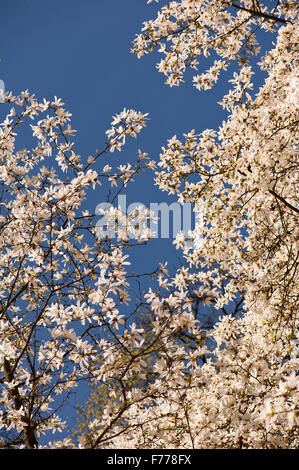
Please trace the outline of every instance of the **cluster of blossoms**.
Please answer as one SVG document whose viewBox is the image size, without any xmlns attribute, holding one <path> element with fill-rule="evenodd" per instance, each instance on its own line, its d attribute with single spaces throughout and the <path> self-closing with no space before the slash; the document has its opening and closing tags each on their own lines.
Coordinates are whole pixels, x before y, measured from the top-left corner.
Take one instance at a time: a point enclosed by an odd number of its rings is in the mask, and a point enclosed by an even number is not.
<svg viewBox="0 0 299 470">
<path fill-rule="evenodd" d="M 137 37 L 133 50 L 140 56 L 158 46 L 165 56 L 157 68 L 168 75 L 168 85 L 179 85 L 186 67 L 196 67 L 196 57 L 212 50 L 222 57 L 207 73 L 194 79 L 197 88 L 209 88 L 216 79 L 215 67 L 223 68 L 245 51 L 248 55 L 258 51 L 252 30 L 257 25 L 272 32 L 280 25 L 273 49 L 265 54 L 258 66 L 268 74 L 264 86 L 253 96 L 253 70 L 246 61 L 240 61 L 240 70 L 233 75 L 232 88 L 219 104 L 231 114 L 218 130 L 208 129 L 197 135 L 194 130 L 180 138 L 174 136 L 162 150 L 156 173 L 156 182 L 163 191 L 177 195 L 180 202 L 191 202 L 200 209 L 204 217 L 202 243 L 185 246 L 182 233 L 178 236 L 177 245 L 182 246 L 187 266 L 179 269 L 172 279 L 167 276 L 160 280 L 158 290 L 150 290 L 146 297 L 153 316 L 151 346 L 159 350 L 159 357 L 151 364 L 144 365 L 149 377 L 154 377 L 144 388 L 129 386 L 129 368 L 122 378 L 125 389 L 124 398 L 109 405 L 110 414 L 102 413 L 100 419 L 92 421 L 88 435 L 93 437 L 92 446 L 103 444 L 110 447 L 139 448 L 271 448 L 298 447 L 298 228 L 297 172 L 298 168 L 298 114 L 297 59 L 294 46 L 298 41 L 298 26 L 295 21 L 296 8 L 292 2 L 280 2 L 275 12 L 256 2 L 214 2 L 184 0 L 164 5 L 155 20 L 145 23 L 143 34 Z M 219 321 L 205 329 L 197 311 L 205 305 L 219 312 Z M 108 431 L 111 442 L 104 444 L 103 434 L 118 412 L 123 421 L 114 423 L 112 432 Z M 200 235 L 194 230 L 194 241 Z"/>
<path fill-rule="evenodd" d="M 125 237 L 116 243 L 97 237 L 92 215 L 80 209 L 88 190 L 104 179 L 124 187 L 138 172 L 145 154 L 139 153 L 136 168 L 123 164 L 113 174 L 108 164 L 99 173 L 90 168 L 101 153 L 89 158 L 86 167 L 74 150 L 69 115 L 60 100 L 39 103 L 26 92 L 17 97 L 6 95 L 6 102 L 15 104 L 0 129 L 0 180 L 2 187 L 0 222 L 0 272 L 2 281 L 0 295 L 0 352 L 1 364 L 0 427 L 9 433 L 3 447 L 38 447 L 40 435 L 48 431 L 58 431 L 65 427 L 56 410 L 82 379 L 90 380 L 109 396 L 89 421 L 77 444 L 72 437 L 49 443 L 49 447 L 175 448 L 298 448 L 298 198 L 297 194 L 299 94 L 295 45 L 299 42 L 295 3 L 285 0 L 272 9 L 256 1 L 180 0 L 163 6 L 156 20 L 145 23 L 143 34 L 137 37 L 133 50 L 140 56 L 158 46 L 165 56 L 158 69 L 166 74 L 170 85 L 181 84 L 186 67 L 197 68 L 197 57 L 214 51 L 220 57 L 205 74 L 194 78 L 196 88 L 209 88 L 232 60 L 239 60 L 240 65 L 231 82 L 233 86 L 220 103 L 229 114 L 218 130 L 192 131 L 179 138 L 175 135 L 162 150 L 157 167 L 152 162 L 145 165 L 154 168 L 156 182 L 162 191 L 177 195 L 180 202 L 192 202 L 203 214 L 203 234 L 195 228 L 191 235 L 197 243 L 186 246 L 181 233 L 175 241 L 183 250 L 185 264 L 171 277 L 164 265 L 156 272 L 158 281 L 145 295 L 147 305 L 145 325 L 141 328 L 129 295 L 128 257 L 124 252 Z M 146 115 L 125 110 L 112 121 L 105 152 L 122 149 L 127 135 L 135 137 L 145 125 Z M 257 51 L 253 30 L 257 27 L 276 34 L 273 49 L 263 55 L 258 67 L 267 74 L 263 87 L 253 96 L 253 71 L 246 58 Z M 27 117 L 34 120 L 44 111 L 50 114 L 31 126 L 38 143 L 33 149 L 16 151 L 17 130 Z M 201 316 L 217 314 L 217 321 L 204 323 Z M 138 221 L 143 223 L 149 214 L 140 212 Z M 122 213 L 110 213 L 113 220 L 121 220 Z M 56 160 L 57 172 L 49 164 L 53 156 Z M 132 214 L 132 230 L 136 229 L 136 219 Z M 149 234 L 141 232 L 140 239 L 147 239 Z"/>
<path fill-rule="evenodd" d="M 211 88 L 218 80 L 221 71 L 226 70 L 232 61 L 245 62 L 247 55 L 258 54 L 260 50 L 256 36 L 256 30 L 260 28 L 268 32 L 273 30 L 277 23 L 284 23 L 295 18 L 297 13 L 296 3 L 287 1 L 278 3 L 274 8 L 251 0 L 236 1 L 232 0 L 182 0 L 180 1 L 172 1 L 163 6 L 155 19 L 145 22 L 141 34 L 137 35 L 132 50 L 140 57 L 156 49 L 165 57 L 158 63 L 157 69 L 167 77 L 166 83 L 171 86 L 179 86 L 184 80 L 184 73 L 189 68 L 198 71 L 199 63 L 198 57 L 202 56 L 207 59 L 212 55 L 218 56 L 205 72 L 194 76 L 193 81 L 195 87 L 199 90 Z"/>
<path fill-rule="evenodd" d="M 112 126 L 106 133 L 109 139 L 110 151 L 113 152 L 116 148 L 119 152 L 124 144 L 125 146 L 126 137 L 129 136 L 136 138 L 138 133 L 145 127 L 148 114 L 143 114 L 134 110 L 128 110 L 124 109 L 121 113 L 113 117 Z"/>
<path fill-rule="evenodd" d="M 62 430 L 65 425 L 56 412 L 81 379 L 111 376 L 117 367 L 112 353 L 119 343 L 115 332 L 126 322 L 117 305 L 129 302 L 126 268 L 129 263 L 120 243 L 113 244 L 111 240 L 102 241 L 96 236 L 95 225 L 97 215 L 81 208 L 88 192 L 101 184 L 101 177 L 107 174 L 107 164 L 100 174 L 90 167 L 99 154 L 89 158 L 85 168 L 81 157 L 74 152 L 74 143 L 69 140 L 74 133 L 69 123 L 71 115 L 64 108 L 60 99 L 40 103 L 26 91 L 19 96 L 5 95 L 5 102 L 12 106 L 0 129 L 0 180 L 1 188 L 0 243 L 1 248 L 0 267 L 1 282 L 0 299 L 0 359 L 1 363 L 0 430 L 8 432 L 8 442 L 1 443 L 5 447 L 37 447 L 39 439 L 46 431 Z M 109 130 L 109 136 L 116 135 L 102 153 L 108 152 L 114 146 L 123 145 L 126 135 L 136 135 L 144 125 L 145 116 L 131 110 L 114 117 L 113 125 L 125 122 L 125 128 Z M 141 170 L 141 160 L 147 156 L 139 151 L 134 172 L 129 165 L 120 165 L 109 179 L 124 186 Z M 19 127 L 25 125 L 26 119 L 36 144 L 32 149 L 16 150 Z M 137 347 L 136 331 L 131 327 L 127 340 Z M 99 367 L 101 357 L 108 357 L 111 364 Z M 141 240 L 149 238 L 139 231 Z M 131 223 L 136 226 L 136 217 Z"/>
</svg>

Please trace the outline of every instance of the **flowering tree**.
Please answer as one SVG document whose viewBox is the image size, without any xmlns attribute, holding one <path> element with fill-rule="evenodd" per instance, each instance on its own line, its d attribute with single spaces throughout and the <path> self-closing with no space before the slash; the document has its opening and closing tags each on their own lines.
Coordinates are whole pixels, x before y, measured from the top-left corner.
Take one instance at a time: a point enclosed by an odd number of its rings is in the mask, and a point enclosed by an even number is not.
<svg viewBox="0 0 299 470">
<path fill-rule="evenodd" d="M 95 226 L 96 215 L 81 209 L 88 188 L 101 183 L 101 179 L 107 178 L 114 186 L 119 179 L 122 188 L 142 167 L 141 160 L 143 156 L 140 152 L 134 170 L 123 164 L 115 173 L 106 164 L 101 175 L 89 167 L 106 152 L 121 148 L 127 136 L 135 136 L 145 124 L 146 116 L 131 110 L 125 110 L 114 118 L 111 129 L 107 131 L 108 141 L 103 151 L 83 162 L 75 152 L 70 137 L 74 132 L 69 123 L 70 115 L 63 107 L 61 100 L 38 102 L 27 91 L 17 97 L 7 94 L 5 102 L 14 104 L 0 130 L 1 166 L 1 299 L 0 303 L 1 371 L 1 429 L 9 432 L 9 438 L 1 444 L 5 447 L 24 445 L 29 448 L 37 447 L 39 438 L 45 431 L 64 427 L 56 413 L 81 378 L 96 377 L 99 373 L 99 359 L 102 350 L 106 351 L 110 334 L 120 346 L 115 330 L 123 320 L 116 305 L 128 301 L 125 267 L 129 263 L 122 251 L 122 240 L 117 240 L 113 245 L 111 240 L 101 237 Z M 18 131 L 30 118 L 32 134 L 37 140 L 32 149 L 16 150 Z M 145 234 L 140 232 L 141 242 Z"/>
<path fill-rule="evenodd" d="M 197 228 L 190 234 L 192 243 L 186 244 L 183 233 L 175 239 L 185 258 L 185 264 L 171 277 L 163 266 L 158 273 L 158 285 L 153 285 L 146 295 L 151 315 L 151 337 L 145 341 L 141 327 L 124 316 L 117 304 L 129 298 L 125 268 L 127 258 L 123 251 L 127 234 L 122 234 L 117 245 L 95 235 L 92 225 L 93 215 L 79 211 L 88 187 L 107 177 L 114 183 L 120 178 L 126 184 L 141 168 L 142 152 L 138 157 L 136 169 L 123 165 L 115 175 L 106 166 L 100 174 L 92 169 L 101 153 L 82 163 L 68 138 L 73 132 L 68 122 L 69 118 L 60 101 L 38 103 L 26 93 L 17 98 L 7 95 L 5 99 L 21 107 L 20 113 L 12 109 L 1 129 L 1 179 L 2 183 L 1 244 L 1 339 L 2 343 L 1 408 L 2 427 L 15 432 L 15 438 L 3 445 L 37 447 L 41 433 L 61 428 L 62 424 L 54 408 L 59 398 L 63 401 L 81 379 L 87 378 L 105 386 L 110 398 L 97 418 L 89 422 L 89 432 L 80 437 L 78 445 L 70 438 L 50 443 L 49 447 L 174 448 L 271 448 L 298 447 L 298 388 L 296 347 L 298 334 L 298 228 L 297 168 L 298 83 L 295 45 L 298 41 L 297 6 L 291 1 L 274 2 L 270 8 L 257 1 L 181 0 L 163 6 L 155 20 L 146 22 L 132 49 L 140 56 L 157 48 L 165 55 L 157 68 L 166 75 L 169 86 L 180 85 L 187 67 L 197 69 L 199 56 L 218 55 L 208 70 L 192 78 L 198 90 L 210 88 L 233 60 L 237 65 L 231 88 L 220 103 L 229 115 L 218 130 L 207 129 L 199 135 L 194 131 L 169 139 L 154 170 L 156 182 L 162 190 L 177 195 L 180 202 L 193 202 L 196 211 L 200 208 L 204 221 L 202 234 Z M 126 110 L 114 119 L 105 152 L 122 146 L 127 135 L 136 135 L 145 124 L 146 115 Z M 275 35 L 273 48 L 263 54 L 258 66 L 266 75 L 265 83 L 254 97 L 250 59 L 259 49 L 255 33 L 260 30 Z M 31 150 L 15 151 L 16 132 L 25 119 L 35 117 L 45 111 L 53 113 L 31 127 L 39 143 Z M 219 320 L 206 329 L 196 314 L 200 306 L 211 304 L 219 313 Z M 54 155 L 63 178 L 52 169 L 41 166 L 41 161 Z M 149 239 L 148 231 L 138 231 L 140 240 Z M 144 164 L 153 168 L 154 162 Z"/>
</svg>

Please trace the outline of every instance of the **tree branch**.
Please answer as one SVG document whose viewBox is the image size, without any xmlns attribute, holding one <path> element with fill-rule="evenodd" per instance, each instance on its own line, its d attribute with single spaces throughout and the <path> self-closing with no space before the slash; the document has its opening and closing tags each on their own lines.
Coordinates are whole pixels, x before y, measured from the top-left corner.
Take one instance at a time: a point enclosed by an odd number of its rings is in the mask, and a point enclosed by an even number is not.
<svg viewBox="0 0 299 470">
<path fill-rule="evenodd" d="M 284 204 L 290 208 L 292 210 L 298 213 L 299 213 L 299 209 L 298 209 L 285 200 L 282 196 L 279 196 L 276 192 L 271 189 L 269 189 L 269 191 L 274 197 L 278 199 Z"/>
<path fill-rule="evenodd" d="M 35 436 L 34 427 L 33 423 L 30 420 L 29 416 L 24 415 L 23 420 L 26 424 L 24 424 L 24 440 L 27 448 L 32 449 L 37 448 L 38 444 Z M 16 410 L 19 410 L 22 406 L 22 399 L 18 390 L 18 386 L 14 386 L 11 391 L 11 395 L 13 399 Z M 11 383 L 14 379 L 12 369 L 9 361 L 5 357 L 3 365 L 5 377 L 7 382 Z"/>
<path fill-rule="evenodd" d="M 258 11 L 241 6 L 234 3 L 229 4 L 235 8 L 245 11 L 252 14 L 253 16 L 257 16 L 262 18 L 278 22 L 285 24 L 291 23 L 290 21 L 277 17 L 273 15 L 264 13 L 260 11 Z"/>
</svg>

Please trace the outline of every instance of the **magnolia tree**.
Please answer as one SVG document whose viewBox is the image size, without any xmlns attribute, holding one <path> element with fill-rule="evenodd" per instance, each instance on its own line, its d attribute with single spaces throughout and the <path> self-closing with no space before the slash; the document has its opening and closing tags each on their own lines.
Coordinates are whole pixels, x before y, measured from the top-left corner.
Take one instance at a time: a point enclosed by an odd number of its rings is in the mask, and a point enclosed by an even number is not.
<svg viewBox="0 0 299 470">
<path fill-rule="evenodd" d="M 90 168 L 101 155 L 116 148 L 120 149 L 129 135 L 135 136 L 145 124 L 146 116 L 131 110 L 125 110 L 114 118 L 111 129 L 107 130 L 108 140 L 106 147 L 85 162 L 75 152 L 70 137 L 74 132 L 69 124 L 70 116 L 59 99 L 39 103 L 25 91 L 18 97 L 7 94 L 5 100 L 13 105 L 1 128 L 1 267 L 0 333 L 1 385 L 1 429 L 8 438 L 2 442 L 2 447 L 23 446 L 34 448 L 38 446 L 39 437 L 48 430 L 62 429 L 64 425 L 56 412 L 79 381 L 88 378 L 100 379 L 102 372 L 99 366 L 100 357 L 105 357 L 109 349 L 124 345 L 123 340 L 117 336 L 118 325 L 125 322 L 117 307 L 117 302 L 125 304 L 128 298 L 125 268 L 129 263 L 122 250 L 123 241 L 119 239 L 114 242 L 102 236 L 95 222 L 98 215 L 81 209 L 89 187 L 95 187 L 105 177 L 114 185 L 120 179 L 119 192 L 142 167 L 141 161 L 144 155 L 139 152 L 134 170 L 123 164 L 115 173 L 110 166 L 105 165 L 101 174 Z M 32 149 L 16 150 L 18 129 L 26 124 L 27 119 L 32 132 L 37 141 Z M 127 231 L 135 229 L 137 217 L 132 215 L 127 221 Z M 135 235 L 141 242 L 148 236 L 146 230 L 136 231 Z M 109 208 L 107 212 L 107 222 L 111 216 Z M 110 369 L 106 361 L 104 368 Z"/>
<path fill-rule="evenodd" d="M 296 45 L 298 41 L 297 6 L 291 1 L 272 2 L 266 6 L 257 1 L 181 0 L 164 5 L 155 19 L 146 23 L 134 42 L 133 51 L 140 57 L 156 48 L 164 55 L 157 68 L 164 73 L 170 86 L 182 84 L 186 68 L 198 69 L 200 56 L 216 58 L 206 71 L 192 78 L 198 90 L 212 88 L 221 73 L 234 61 L 235 70 L 230 89 L 219 104 L 227 111 L 227 118 L 218 130 L 194 131 L 169 139 L 157 165 L 140 152 L 134 168 L 122 164 L 115 172 L 109 165 L 96 169 L 105 153 L 122 147 L 127 136 L 135 136 L 146 123 L 146 115 L 127 109 L 113 119 L 106 147 L 85 162 L 74 150 L 69 114 L 59 100 L 39 103 L 25 91 L 19 98 L 6 93 L 5 102 L 14 104 L 1 129 L 1 288 L 1 422 L 3 437 L 2 447 L 39 447 L 44 432 L 60 430 L 64 425 L 58 410 L 81 380 L 88 380 L 109 394 L 96 417 L 92 415 L 86 430 L 77 438 L 54 439 L 47 447 L 115 448 L 298 448 L 297 310 L 298 298 L 298 228 L 297 168 L 298 88 Z M 138 210 L 139 226 L 135 217 L 126 217 L 117 241 L 105 237 L 95 225 L 95 215 L 83 209 L 88 188 L 107 179 L 120 190 L 144 167 L 154 168 L 156 182 L 162 191 L 177 195 L 180 202 L 192 202 L 203 218 L 202 230 L 194 229 L 187 244 L 184 233 L 177 235 L 176 242 L 184 257 L 184 264 L 171 277 L 163 265 L 156 273 L 158 280 L 142 299 L 129 299 L 128 258 L 124 250 L 128 242 L 128 231 L 142 242 L 150 237 L 145 223 L 151 214 Z M 273 48 L 262 54 L 257 65 L 266 75 L 264 84 L 255 95 L 251 57 L 259 52 L 258 36 L 273 34 Z M 37 142 L 32 149 L 16 150 L 16 142 L 19 126 L 24 126 L 27 119 L 35 121 L 30 125 Z M 218 321 L 207 328 L 196 313 L 210 305 L 219 313 Z M 148 304 L 149 334 L 133 320 L 145 300 Z M 127 215 L 101 208 L 110 223 Z"/>
</svg>

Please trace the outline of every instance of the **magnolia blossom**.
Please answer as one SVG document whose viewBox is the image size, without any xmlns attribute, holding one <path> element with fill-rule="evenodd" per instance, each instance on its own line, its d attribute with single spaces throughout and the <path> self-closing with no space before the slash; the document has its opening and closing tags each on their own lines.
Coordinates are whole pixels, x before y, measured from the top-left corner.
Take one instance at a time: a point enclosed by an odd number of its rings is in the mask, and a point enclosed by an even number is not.
<svg viewBox="0 0 299 470">
<path fill-rule="evenodd" d="M 112 152 L 116 149 L 120 151 L 126 140 L 126 136 L 131 136 L 135 138 L 145 125 L 148 113 L 144 114 L 137 112 L 133 110 L 128 110 L 124 109 L 121 113 L 113 117 L 113 121 L 111 123 L 112 127 L 106 131 L 106 135 L 108 136 L 109 140 L 110 152 Z"/>
<path fill-rule="evenodd" d="M 2 447 L 24 447 L 35 448 L 39 446 L 39 438 L 49 431 L 59 433 L 66 425 L 56 412 L 77 386 L 79 381 L 102 377 L 110 377 L 115 373 L 116 332 L 123 334 L 124 315 L 119 311 L 118 304 L 127 303 L 129 299 L 126 266 L 130 264 L 119 242 L 115 244 L 110 240 L 101 241 L 96 237 L 95 216 L 80 208 L 87 194 L 101 183 L 100 178 L 113 168 L 105 164 L 103 173 L 89 167 L 97 161 L 98 151 L 85 165 L 74 149 L 74 142 L 69 140 L 74 133 L 69 123 L 71 115 L 64 108 L 61 100 L 37 102 L 27 91 L 16 97 L 10 93 L 6 95 L 6 103 L 13 105 L 0 129 L 0 183 L 2 187 L 0 244 L 2 249 L 0 260 L 1 285 L 0 300 L 1 413 L 0 427 L 8 432 L 8 441 L 0 441 Z M 126 135 L 136 136 L 144 125 L 146 116 L 131 110 L 114 118 L 113 124 L 118 126 L 110 145 L 124 145 Z M 28 128 L 38 143 L 31 149 L 18 150 L 18 129 L 21 123 L 24 127 L 29 120 Z M 141 170 L 139 151 L 134 172 L 129 165 L 120 165 L 114 176 L 127 185 Z M 126 340 L 134 349 L 143 343 L 133 326 L 126 332 Z M 107 350 L 109 360 L 100 366 L 100 357 L 106 358 Z M 52 442 L 52 448 L 60 446 Z"/>
<path fill-rule="evenodd" d="M 197 69 L 200 57 L 217 57 L 205 72 L 193 77 L 197 90 L 211 88 L 232 61 L 237 61 L 230 88 L 220 102 L 228 116 L 218 129 L 194 130 L 168 139 L 161 151 L 159 163 L 148 161 L 145 153 L 138 152 L 135 170 L 123 161 L 114 168 L 109 153 L 122 148 L 128 135 L 136 137 L 144 126 L 147 115 L 126 109 L 114 118 L 107 133 L 108 143 L 85 160 L 75 152 L 70 117 L 60 100 L 38 102 L 26 91 L 16 97 L 9 92 L 4 99 L 12 107 L 0 128 L 0 182 L 2 186 L 0 229 L 1 258 L 0 327 L 0 427 L 7 433 L 0 443 L 2 447 L 35 448 L 40 447 L 40 438 L 49 432 L 53 434 L 45 447 L 56 448 L 298 448 L 298 198 L 297 194 L 298 146 L 298 114 L 297 59 L 294 44 L 298 44 L 297 4 L 286 0 L 272 8 L 257 1 L 180 0 L 163 5 L 155 20 L 148 21 L 134 42 L 133 49 L 139 57 L 157 47 L 164 57 L 158 66 L 170 85 L 180 85 L 187 67 Z M 182 265 L 172 274 L 163 264 L 148 276 L 154 281 L 143 296 L 141 289 L 142 274 L 137 275 L 139 294 L 130 286 L 128 238 L 98 237 L 95 215 L 81 209 L 89 190 L 107 180 L 118 192 L 145 168 L 154 172 L 155 182 L 164 193 L 176 194 L 180 203 L 191 202 L 201 210 L 202 219 L 188 235 L 192 243 L 186 244 L 183 235 L 178 235 L 176 243 L 183 257 Z M 72 436 L 60 440 L 59 433 L 67 427 L 58 410 L 83 379 L 96 386 L 98 403 L 87 416 L 87 426 L 77 439 Z M 273 36 L 271 49 L 263 53 L 255 67 L 248 60 L 260 50 L 254 33 L 258 29 Z M 17 150 L 18 128 L 27 123 L 37 142 L 33 149 Z M 254 92 L 254 68 L 258 66 L 267 77 L 258 92 Z M 142 224 L 150 215 L 141 208 L 126 223 L 136 230 L 136 220 Z M 109 223 L 128 215 L 110 208 L 101 209 Z M 109 155 L 109 161 L 98 168 L 100 155 Z M 140 231 L 140 240 L 147 239 L 147 231 Z"/>
</svg>

